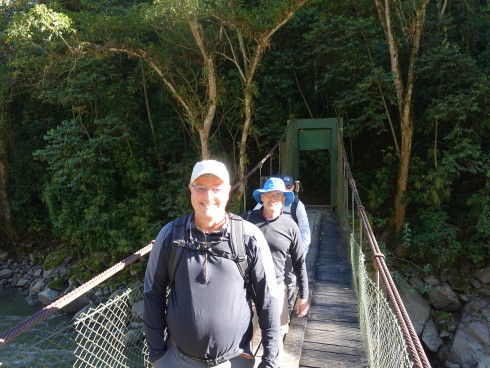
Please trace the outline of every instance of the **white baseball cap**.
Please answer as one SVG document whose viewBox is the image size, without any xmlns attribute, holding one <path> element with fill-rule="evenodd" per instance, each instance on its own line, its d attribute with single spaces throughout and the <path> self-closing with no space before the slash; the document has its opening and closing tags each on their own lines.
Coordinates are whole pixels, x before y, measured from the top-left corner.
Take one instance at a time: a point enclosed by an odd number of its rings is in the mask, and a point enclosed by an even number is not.
<svg viewBox="0 0 490 368">
<path fill-rule="evenodd" d="M 222 180 L 226 184 L 230 185 L 229 174 L 226 167 L 223 163 L 213 160 L 205 160 L 199 162 L 195 164 L 191 175 L 190 184 L 192 184 L 196 179 L 202 175 L 207 174 L 211 174 L 216 176 Z"/>
</svg>

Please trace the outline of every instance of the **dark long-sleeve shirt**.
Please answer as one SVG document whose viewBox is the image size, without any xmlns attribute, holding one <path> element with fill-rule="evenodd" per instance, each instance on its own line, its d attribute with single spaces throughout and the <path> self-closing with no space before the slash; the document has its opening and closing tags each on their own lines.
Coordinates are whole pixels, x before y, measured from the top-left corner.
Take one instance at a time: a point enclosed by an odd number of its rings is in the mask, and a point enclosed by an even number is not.
<svg viewBox="0 0 490 368">
<path fill-rule="evenodd" d="M 166 326 L 174 342 L 183 352 L 194 357 L 214 359 L 221 356 L 231 359 L 241 354 L 252 338 L 251 319 L 251 299 L 239 270 L 235 262 L 206 252 L 185 248 L 175 274 L 175 281 L 167 301 L 166 290 L 169 283 L 167 262 L 171 252 L 171 234 L 172 224 L 168 223 L 160 232 L 151 252 L 146 271 L 144 293 L 144 321 L 150 361 L 158 360 L 165 352 L 163 339 Z M 259 324 L 262 330 L 264 353 L 260 368 L 276 368 L 279 351 L 279 301 L 277 297 L 277 286 L 273 270 L 271 254 L 262 233 L 253 225 L 243 220 L 245 249 L 250 271 L 251 282 L 256 294 L 254 302 L 259 312 Z M 185 228 L 193 241 L 214 243 L 215 248 L 231 252 L 230 239 L 230 222 L 229 217 L 223 229 L 207 234 L 195 226 L 191 215 Z"/>
<path fill-rule="evenodd" d="M 277 281 L 278 283 L 284 283 L 285 275 L 285 264 L 288 253 L 291 255 L 292 263 L 294 272 L 297 278 L 297 283 L 299 287 L 299 297 L 303 299 L 308 299 L 308 279 L 306 269 L 304 253 L 300 238 L 300 234 L 298 226 L 292 219 L 282 214 L 274 220 L 268 220 L 263 217 L 261 209 L 243 213 L 241 216 L 257 226 L 263 234 L 269 246 L 272 256 L 274 264 Z"/>
</svg>

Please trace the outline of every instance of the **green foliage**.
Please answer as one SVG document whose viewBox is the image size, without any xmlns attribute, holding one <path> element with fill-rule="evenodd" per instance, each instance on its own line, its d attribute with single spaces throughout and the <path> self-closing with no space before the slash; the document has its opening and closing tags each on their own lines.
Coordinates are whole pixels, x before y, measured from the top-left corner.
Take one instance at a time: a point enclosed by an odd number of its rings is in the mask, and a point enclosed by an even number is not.
<svg viewBox="0 0 490 368">
<path fill-rule="evenodd" d="M 49 181 L 45 182 L 44 197 L 56 235 L 70 239 L 87 251 L 110 249 L 117 252 L 126 252 L 149 237 L 154 225 L 150 224 L 155 218 L 153 203 L 156 199 L 151 190 L 151 174 L 141 160 L 131 155 L 127 145 L 131 140 L 127 129 L 115 118 L 100 119 L 93 122 L 93 131 L 89 132 L 81 119 L 77 118 L 63 122 L 59 127 L 48 132 L 46 139 L 49 146 L 36 152 L 34 156 L 48 163 Z"/>
<path fill-rule="evenodd" d="M 422 260 L 427 259 L 432 259 L 432 263 L 437 267 L 446 266 L 452 266 L 459 259 L 464 256 L 465 249 L 458 238 L 458 228 L 451 223 L 449 215 L 445 211 L 430 208 L 419 210 L 412 226 L 413 240 L 411 244 L 406 249 L 414 259 Z"/>
<path fill-rule="evenodd" d="M 6 42 L 13 40 L 28 41 L 35 43 L 47 43 L 51 41 L 55 38 L 62 38 L 64 34 L 74 32 L 70 18 L 62 13 L 56 12 L 49 8 L 44 4 L 35 4 L 28 12 L 15 14 L 8 33 L 9 37 Z"/>
</svg>

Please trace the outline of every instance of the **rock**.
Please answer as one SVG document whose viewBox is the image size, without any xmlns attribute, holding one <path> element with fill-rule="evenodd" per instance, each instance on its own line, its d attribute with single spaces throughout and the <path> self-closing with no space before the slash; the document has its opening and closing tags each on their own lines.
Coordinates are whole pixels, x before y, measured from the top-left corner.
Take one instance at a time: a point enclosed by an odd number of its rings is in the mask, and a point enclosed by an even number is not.
<svg viewBox="0 0 490 368">
<path fill-rule="evenodd" d="M 460 297 L 460 299 L 463 303 L 467 303 L 470 299 L 470 297 L 468 295 L 462 294 L 458 297 Z"/>
<path fill-rule="evenodd" d="M 482 282 L 486 284 L 489 283 L 490 283 L 490 266 L 487 267 L 479 270 L 475 273 L 475 277 Z"/>
<path fill-rule="evenodd" d="M 431 276 L 428 276 L 424 278 L 424 281 L 431 286 L 435 286 L 439 284 L 439 282 L 435 277 Z"/>
<path fill-rule="evenodd" d="M 123 338 L 123 342 L 124 346 L 129 347 L 133 345 L 138 345 L 144 338 L 142 331 L 135 329 L 131 329 L 126 332 L 126 333 Z"/>
<path fill-rule="evenodd" d="M 437 352 L 443 343 L 442 339 L 439 336 L 438 332 L 434 323 L 430 318 L 424 326 L 422 336 L 422 340 L 429 350 L 433 352 Z"/>
<path fill-rule="evenodd" d="M 448 361 L 446 361 L 444 367 L 447 368 L 460 368 L 462 367 L 458 364 L 452 363 Z"/>
<path fill-rule="evenodd" d="M 55 301 L 60 297 L 60 293 L 56 291 L 49 288 L 45 288 L 43 291 L 38 294 L 38 298 L 40 302 L 46 305 L 48 305 Z"/>
<path fill-rule="evenodd" d="M 426 294 L 429 300 L 433 307 L 437 310 L 441 310 L 450 312 L 454 312 L 458 311 L 463 307 L 457 295 L 446 282 L 442 284 L 437 286 L 433 286 Z"/>
<path fill-rule="evenodd" d="M 89 313 L 91 309 L 93 309 L 95 308 L 95 304 L 91 301 L 89 301 L 88 305 L 87 305 L 76 313 L 75 314 L 72 318 L 72 321 L 76 321 L 83 313 Z"/>
<path fill-rule="evenodd" d="M 30 280 L 26 278 L 22 278 L 17 281 L 16 287 L 21 288 L 23 288 L 27 286 L 30 282 Z"/>
<path fill-rule="evenodd" d="M 143 309 L 144 301 L 142 300 L 133 305 L 132 308 L 131 313 L 132 311 L 133 320 L 138 321 L 143 321 L 143 316 L 144 314 Z"/>
<path fill-rule="evenodd" d="M 462 316 L 446 358 L 451 362 L 458 364 L 462 367 L 467 367 L 490 368 L 490 302 L 479 298 L 475 298 L 466 304 L 462 312 Z"/>
<path fill-rule="evenodd" d="M 66 272 L 66 266 L 64 263 L 53 268 L 48 270 L 44 270 L 44 272 L 43 276 L 46 278 L 50 276 L 59 275 L 64 275 Z"/>
<path fill-rule="evenodd" d="M 476 279 L 474 279 L 470 281 L 471 286 L 477 289 L 480 289 L 482 286 L 481 282 Z"/>
<path fill-rule="evenodd" d="M 9 254 L 8 252 L 1 252 L 0 255 L 0 261 L 3 261 L 7 259 Z"/>
<path fill-rule="evenodd" d="M 441 270 L 440 277 L 441 282 L 448 282 L 450 280 L 451 274 L 450 270 L 446 269 L 442 269 L 444 270 Z"/>
<path fill-rule="evenodd" d="M 410 285 L 417 289 L 423 288 L 425 284 L 423 280 L 418 277 L 413 277 L 408 280 L 408 281 Z"/>
<path fill-rule="evenodd" d="M 30 288 L 30 291 L 36 293 L 38 293 L 42 291 L 46 285 L 46 283 L 45 279 L 40 279 L 36 281 L 35 281 L 34 285 Z"/>
<path fill-rule="evenodd" d="M 402 279 L 397 282 L 397 287 L 400 293 L 402 300 L 409 315 L 412 323 L 417 334 L 420 336 L 421 333 L 425 324 L 430 317 L 430 307 L 426 300 L 420 295 L 417 291 L 410 287 L 406 280 Z"/>
<path fill-rule="evenodd" d="M 0 271 L 0 280 L 9 278 L 13 273 L 13 271 L 9 269 L 3 269 L 1 270 Z"/>
<path fill-rule="evenodd" d="M 70 315 L 75 314 L 90 304 L 90 299 L 85 295 L 81 295 L 81 296 L 74 300 L 64 307 L 62 309 L 65 313 L 70 314 Z"/>
</svg>

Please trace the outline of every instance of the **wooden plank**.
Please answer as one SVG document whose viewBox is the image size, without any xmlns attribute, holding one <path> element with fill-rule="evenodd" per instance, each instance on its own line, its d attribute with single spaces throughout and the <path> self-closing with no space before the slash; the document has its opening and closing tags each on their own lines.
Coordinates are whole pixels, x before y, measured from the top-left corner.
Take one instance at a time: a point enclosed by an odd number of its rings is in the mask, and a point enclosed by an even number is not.
<svg viewBox="0 0 490 368">
<path fill-rule="evenodd" d="M 341 235 L 331 216 L 326 215 L 320 230 L 321 234 L 318 245 L 315 274 L 315 281 L 313 285 L 313 294 L 305 332 L 300 367 L 330 367 L 363 368 L 368 366 L 358 322 L 358 318 L 356 297 L 351 285 L 352 272 L 346 251 L 341 249 Z"/>
</svg>

